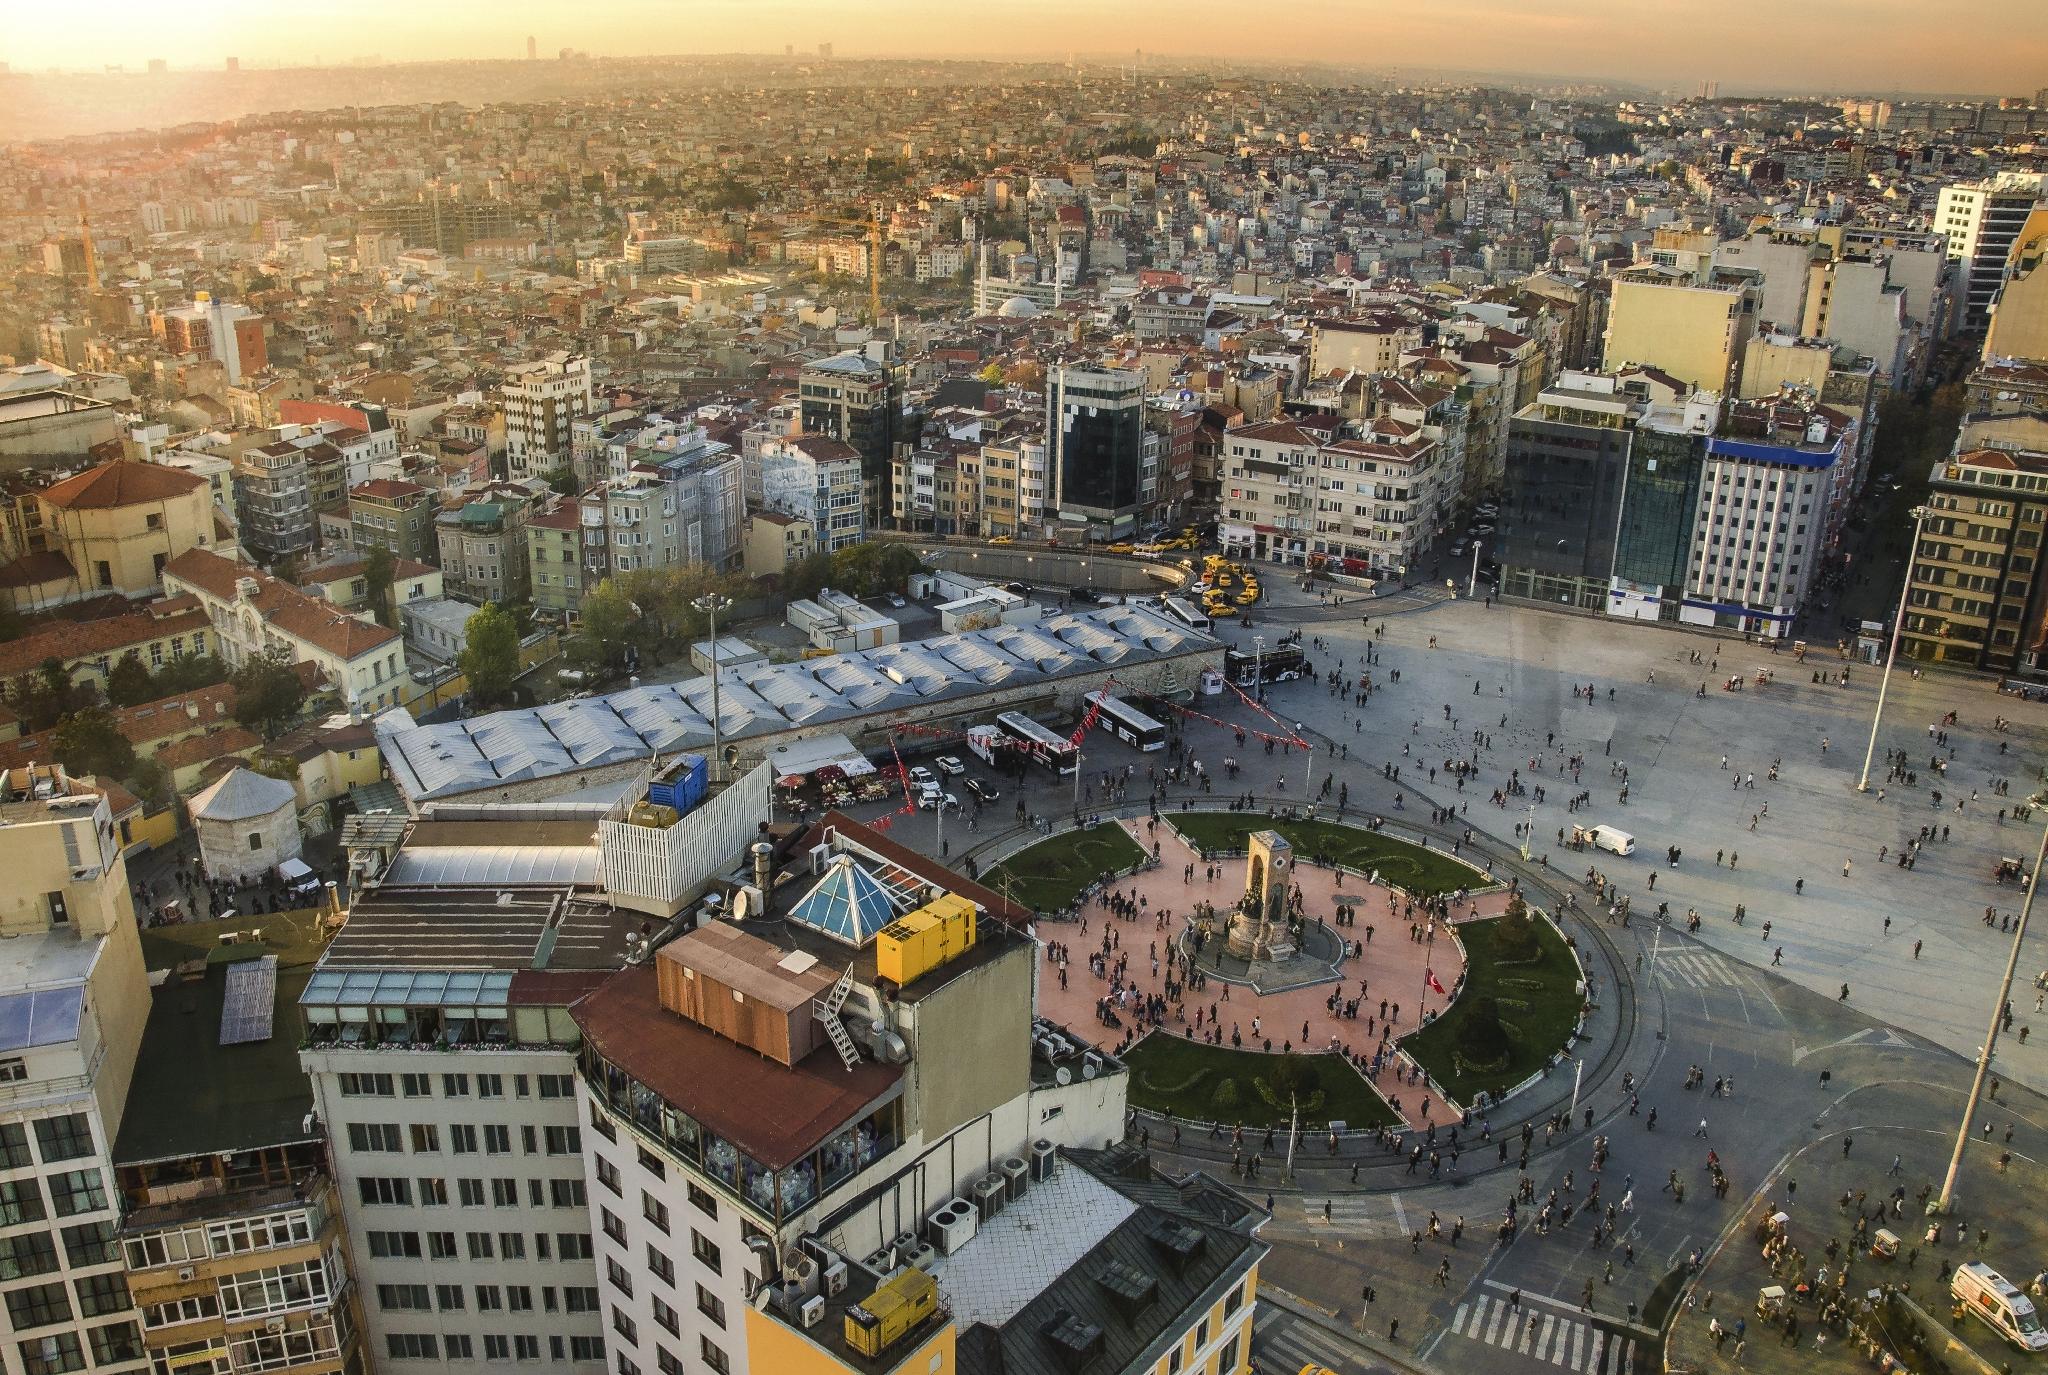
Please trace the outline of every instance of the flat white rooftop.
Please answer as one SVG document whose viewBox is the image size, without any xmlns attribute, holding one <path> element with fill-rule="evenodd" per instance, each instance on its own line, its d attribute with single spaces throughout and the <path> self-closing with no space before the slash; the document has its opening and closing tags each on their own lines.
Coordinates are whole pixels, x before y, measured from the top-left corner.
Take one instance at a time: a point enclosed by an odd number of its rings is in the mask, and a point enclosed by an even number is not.
<svg viewBox="0 0 2048 1375">
<path fill-rule="evenodd" d="M 1137 1205 L 1071 1162 L 1064 1162 L 1051 1180 L 1032 1183 L 1026 1195 L 980 1227 L 974 1239 L 953 1255 L 940 1260 L 932 1272 L 961 1332 L 980 1322 L 999 1329 L 1076 1264 L 1137 1209 Z"/>
</svg>

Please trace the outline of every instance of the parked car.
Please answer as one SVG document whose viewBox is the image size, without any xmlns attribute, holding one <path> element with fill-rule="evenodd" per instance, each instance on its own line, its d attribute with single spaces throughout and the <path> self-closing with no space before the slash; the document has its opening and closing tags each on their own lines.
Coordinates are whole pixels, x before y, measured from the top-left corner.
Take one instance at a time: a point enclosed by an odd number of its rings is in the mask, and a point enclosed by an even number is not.
<svg viewBox="0 0 2048 1375">
<path fill-rule="evenodd" d="M 951 793 L 943 793 L 936 787 L 922 791 L 917 798 L 917 805 L 921 810 L 932 809 L 942 806 L 948 809 L 958 811 L 961 805 L 957 797 Z"/>
<path fill-rule="evenodd" d="M 912 767 L 909 771 L 909 776 L 912 786 L 920 788 L 937 786 L 936 778 L 930 769 L 922 765 Z"/>
<path fill-rule="evenodd" d="M 1449 552 L 1452 557 L 1462 556 L 1468 548 L 1468 542 L 1466 538 L 1461 536 L 1451 546 Z"/>
<path fill-rule="evenodd" d="M 970 778 L 964 781 L 964 789 L 980 802 L 985 804 L 997 801 L 1001 795 L 998 789 L 978 779 Z"/>
<path fill-rule="evenodd" d="M 907 606 L 906 600 L 900 595 L 893 593 L 886 594 L 886 599 L 890 606 L 894 608 L 901 609 Z"/>
<path fill-rule="evenodd" d="M 965 772 L 965 765 L 955 756 L 948 755 L 936 758 L 933 762 L 934 766 L 940 773 L 950 776 L 958 775 Z"/>
</svg>

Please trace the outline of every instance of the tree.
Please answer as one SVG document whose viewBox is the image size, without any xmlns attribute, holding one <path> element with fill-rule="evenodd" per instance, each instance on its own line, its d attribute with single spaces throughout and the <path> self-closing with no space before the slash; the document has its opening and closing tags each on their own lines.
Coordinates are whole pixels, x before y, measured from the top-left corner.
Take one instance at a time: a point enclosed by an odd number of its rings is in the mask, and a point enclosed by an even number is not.
<svg viewBox="0 0 2048 1375">
<path fill-rule="evenodd" d="M 550 470 L 542 476 L 551 489 L 564 497 L 574 497 L 579 493 L 580 486 L 573 466 L 563 465 Z"/>
<path fill-rule="evenodd" d="M 117 727 L 112 713 L 104 707 L 88 707 L 69 716 L 58 725 L 52 740 L 56 757 L 69 773 L 119 779 L 133 771 L 136 759 L 132 745 Z"/>
<path fill-rule="evenodd" d="M 614 666 L 628 643 L 638 644 L 637 617 L 632 600 L 612 579 L 604 579 L 584 597 L 579 614 L 579 628 L 569 647 L 568 654 L 586 673 L 600 673 Z"/>
<path fill-rule="evenodd" d="M 1496 953 L 1503 961 L 1519 963 L 1534 961 L 1541 956 L 1540 940 L 1526 903 L 1519 892 L 1511 897 L 1501 917 L 1496 921 L 1493 939 Z"/>
<path fill-rule="evenodd" d="M 372 549 L 366 557 L 365 566 L 366 593 L 377 621 L 388 628 L 393 626 L 393 616 L 390 595 L 395 579 L 395 558 L 389 549 L 380 546 Z"/>
<path fill-rule="evenodd" d="M 780 589 L 785 599 L 792 600 L 811 597 L 831 583 L 834 567 L 833 554 L 823 549 L 818 549 L 795 564 L 790 566 L 783 576 Z"/>
<path fill-rule="evenodd" d="M 11 601 L 0 600 L 0 643 L 10 642 L 19 638 L 26 631 L 26 623 Z"/>
<path fill-rule="evenodd" d="M 69 673 L 60 660 L 54 657 L 45 660 L 36 673 L 18 676 L 8 687 L 7 699 L 13 710 L 21 717 L 23 731 L 31 733 L 48 729 L 91 700 L 90 689 L 82 689 L 72 682 Z"/>
<path fill-rule="evenodd" d="M 123 656 L 109 672 L 106 689 L 108 700 L 116 707 L 127 707 L 154 700 L 157 694 L 155 679 L 138 654 L 131 651 Z"/>
<path fill-rule="evenodd" d="M 496 605 L 487 604 L 468 620 L 465 630 L 465 643 L 456 663 L 466 677 L 471 696 L 478 704 L 492 704 L 508 698 L 519 671 L 519 631 L 513 617 Z"/>
<path fill-rule="evenodd" d="M 306 691 L 287 650 L 276 649 L 250 659 L 235 671 L 231 680 L 236 690 L 235 716 L 245 725 L 262 731 L 266 738 L 275 736 L 294 720 L 305 700 Z"/>
<path fill-rule="evenodd" d="M 1507 1029 L 1500 1017 L 1496 999 L 1490 995 L 1478 995 L 1457 1030 L 1457 1050 L 1469 1069 L 1481 1071 L 1495 1069 L 1506 1063 L 1511 1049 L 1511 1040 Z"/>
</svg>

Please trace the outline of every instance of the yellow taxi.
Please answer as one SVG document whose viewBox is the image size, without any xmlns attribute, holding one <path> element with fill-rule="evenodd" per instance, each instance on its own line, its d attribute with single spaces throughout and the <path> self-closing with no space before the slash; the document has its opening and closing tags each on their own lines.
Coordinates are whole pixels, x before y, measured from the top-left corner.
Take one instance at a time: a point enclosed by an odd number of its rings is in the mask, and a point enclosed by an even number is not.
<svg viewBox="0 0 2048 1375">
<path fill-rule="evenodd" d="M 1129 554 L 1134 552 L 1133 546 L 1125 541 L 1107 545 L 1105 552 L 1112 554 Z"/>
<path fill-rule="evenodd" d="M 1005 535 L 993 537 L 989 542 L 992 545 L 1008 545 L 1013 543 L 1013 537 Z"/>
<path fill-rule="evenodd" d="M 1235 601 L 1237 605 L 1244 606 L 1256 603 L 1259 595 L 1256 589 L 1247 588 L 1236 596 Z"/>
</svg>

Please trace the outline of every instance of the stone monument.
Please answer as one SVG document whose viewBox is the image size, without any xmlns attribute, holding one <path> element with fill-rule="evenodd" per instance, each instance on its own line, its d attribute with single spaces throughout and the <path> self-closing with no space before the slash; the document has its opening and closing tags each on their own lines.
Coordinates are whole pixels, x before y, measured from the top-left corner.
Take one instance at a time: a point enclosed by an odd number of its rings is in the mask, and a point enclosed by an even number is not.
<svg viewBox="0 0 2048 1375">
<path fill-rule="evenodd" d="M 1249 961 L 1285 960 L 1295 954 L 1297 948 L 1289 932 L 1287 917 L 1292 865 L 1291 844 L 1275 831 L 1265 830 L 1248 836 L 1246 894 L 1227 922 L 1227 946 L 1231 955 Z"/>
</svg>

